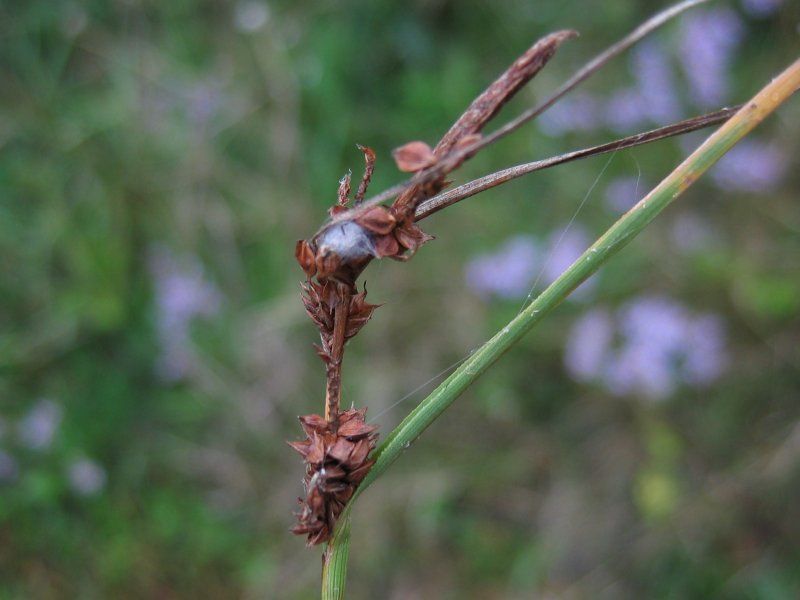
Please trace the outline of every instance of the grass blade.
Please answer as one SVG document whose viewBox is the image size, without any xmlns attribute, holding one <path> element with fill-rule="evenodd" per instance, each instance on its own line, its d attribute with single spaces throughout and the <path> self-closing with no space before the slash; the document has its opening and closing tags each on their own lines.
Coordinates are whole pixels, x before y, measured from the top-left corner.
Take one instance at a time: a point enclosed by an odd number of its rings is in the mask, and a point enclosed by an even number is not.
<svg viewBox="0 0 800 600">
<path fill-rule="evenodd" d="M 340 517 L 336 532 L 328 545 L 323 570 L 323 598 L 327 600 L 343 599 L 350 534 L 350 515 L 356 498 L 378 478 L 443 411 L 485 371 L 604 263 L 632 240 L 659 214 L 739 141 L 795 92 L 800 86 L 800 60 L 799 58 L 747 103 L 628 212 L 623 216 L 558 278 L 505 327 L 482 346 L 410 413 L 388 436 L 376 451 L 376 463 L 358 488 Z"/>
</svg>

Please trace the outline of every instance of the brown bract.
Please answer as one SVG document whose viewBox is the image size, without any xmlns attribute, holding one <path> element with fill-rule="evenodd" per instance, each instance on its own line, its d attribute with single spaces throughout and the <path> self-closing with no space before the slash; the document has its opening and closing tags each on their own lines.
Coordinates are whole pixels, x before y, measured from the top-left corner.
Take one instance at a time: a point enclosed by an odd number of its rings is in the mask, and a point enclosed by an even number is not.
<svg viewBox="0 0 800 600">
<path fill-rule="evenodd" d="M 367 424 L 365 420 L 366 409 L 357 410 L 352 408 L 339 414 L 339 424 L 336 430 L 321 416 L 315 414 L 299 417 L 301 425 L 307 436 L 305 440 L 297 442 L 288 442 L 303 458 L 306 465 L 306 473 L 304 479 L 305 497 L 298 499 L 301 507 L 297 515 L 298 522 L 291 530 L 296 534 L 307 536 L 307 544 L 311 546 L 327 541 L 339 516 L 347 502 L 372 465 L 374 460 L 368 458 L 376 443 L 376 426 Z"/>
<path fill-rule="evenodd" d="M 415 172 L 430 166 L 434 164 L 436 160 L 434 153 L 430 146 L 424 142 L 420 141 L 413 141 L 395 149 L 392 153 L 398 168 L 402 171 L 407 172 Z"/>
<path fill-rule="evenodd" d="M 335 329 L 335 312 L 337 304 L 343 301 L 338 293 L 336 284 L 332 282 L 321 283 L 313 281 L 309 281 L 301 285 L 304 293 L 301 296 L 306 311 L 320 331 L 321 346 L 317 346 L 318 353 L 327 367 L 333 362 L 333 348 Z M 344 329 L 344 340 L 351 339 L 368 322 L 374 311 L 379 305 L 371 304 L 366 301 L 366 290 L 349 296 L 347 309 L 348 315 L 347 323 Z"/>
</svg>

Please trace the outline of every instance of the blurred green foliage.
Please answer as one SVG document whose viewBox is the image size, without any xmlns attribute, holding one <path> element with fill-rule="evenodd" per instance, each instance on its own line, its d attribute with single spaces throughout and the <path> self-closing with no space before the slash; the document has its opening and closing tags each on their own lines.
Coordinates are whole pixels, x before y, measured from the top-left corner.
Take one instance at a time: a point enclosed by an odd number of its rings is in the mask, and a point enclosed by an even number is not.
<svg viewBox="0 0 800 600">
<path fill-rule="evenodd" d="M 612 0 L 599 7 L 575 0 L 532 2 L 429 1 L 393 2 L 117 2 L 8 2 L 0 5 L 0 572 L 0 598 L 211 597 L 311 597 L 318 590 L 319 555 L 288 534 L 294 498 L 300 493 L 301 463 L 282 442 L 301 435 L 294 416 L 322 409 L 323 373 L 310 345 L 316 335 L 301 310 L 293 245 L 321 222 L 343 172 L 362 169 L 355 143 L 369 144 L 379 153 L 373 193 L 399 180 L 388 152 L 412 138 L 434 142 L 479 90 L 536 38 L 558 27 L 581 31 L 503 116 L 542 97 L 584 60 L 628 31 L 654 9 L 645 1 Z M 798 273 L 800 214 L 796 168 L 765 193 L 725 191 L 705 181 L 601 274 L 592 301 L 569 303 L 493 370 L 364 498 L 354 521 L 349 587 L 353 597 L 665 597 L 793 598 L 800 592 L 800 335 Z M 462 272 L 470 258 L 519 233 L 546 237 L 567 223 L 607 161 L 598 157 L 506 185 L 433 217 L 425 228 L 438 237 L 409 264 L 373 264 L 366 274 L 372 300 L 385 304 L 348 351 L 344 393 L 358 405 L 368 405 L 386 432 L 410 407 L 392 404 L 467 353 L 518 310 L 522 300 L 486 300 L 469 291 Z M 705 389 L 684 387 L 660 403 L 571 380 L 562 363 L 570 325 L 593 304 L 614 307 L 645 293 L 668 295 L 699 311 L 718 313 L 727 325 L 731 369 Z M 776 13 L 759 17 L 730 2 L 747 29 L 732 65 L 729 104 L 743 100 L 796 55 L 798 11 L 789 2 Z M 602 201 L 602 188 L 616 177 L 640 177 L 643 185 L 658 181 L 686 152 L 679 142 L 668 142 L 616 155 L 577 220 L 591 235 L 603 231 L 615 216 Z M 463 167 L 461 178 L 610 138 L 608 127 L 549 136 L 534 124 Z M 800 112 L 795 100 L 758 132 L 797 164 Z M 672 228 L 686 214 L 712 224 L 716 243 L 697 250 L 678 250 Z M 586 86 L 591 93 L 607 96 L 631 83 L 625 58 Z M 681 44 L 676 25 L 658 37 L 677 62 Z M 196 306 L 180 295 L 186 280 L 207 297 Z M 689 116 L 688 80 L 677 77 L 675 93 Z"/>
</svg>

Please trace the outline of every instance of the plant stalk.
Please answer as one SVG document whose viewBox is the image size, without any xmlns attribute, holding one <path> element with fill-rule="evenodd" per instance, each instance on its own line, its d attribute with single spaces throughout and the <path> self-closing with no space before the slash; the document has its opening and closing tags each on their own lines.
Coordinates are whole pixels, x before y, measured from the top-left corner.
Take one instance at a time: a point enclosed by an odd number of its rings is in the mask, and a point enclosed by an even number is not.
<svg viewBox="0 0 800 600">
<path fill-rule="evenodd" d="M 333 425 L 333 430 L 337 428 L 340 409 L 341 391 L 341 370 L 344 351 L 345 335 L 349 313 L 351 293 L 349 286 L 342 284 L 337 284 L 337 303 L 334 310 L 334 326 L 330 360 L 326 374 L 325 420 Z"/>
</svg>

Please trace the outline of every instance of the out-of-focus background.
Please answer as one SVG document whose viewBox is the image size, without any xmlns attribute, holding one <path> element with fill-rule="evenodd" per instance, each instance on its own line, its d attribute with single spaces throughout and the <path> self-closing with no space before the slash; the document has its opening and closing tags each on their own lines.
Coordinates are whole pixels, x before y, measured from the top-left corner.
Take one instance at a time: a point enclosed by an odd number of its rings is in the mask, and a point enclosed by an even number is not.
<svg viewBox="0 0 800 600">
<path fill-rule="evenodd" d="M 581 31 L 501 115 L 498 123 L 552 91 L 572 70 L 659 8 L 644 0 L 428 1 L 395 2 L 181 1 L 46 2 L 7 2 L 0 6 L 0 593 L 3 598 L 307 598 L 318 594 L 320 555 L 288 532 L 302 476 L 301 460 L 283 442 L 301 437 L 296 415 L 323 410 L 324 374 L 312 346 L 317 334 L 301 308 L 294 243 L 321 224 L 343 172 L 361 173 L 360 142 L 378 151 L 373 193 L 401 180 L 389 150 L 415 138 L 434 143 L 478 92 L 539 36 L 567 26 Z M 359 502 L 354 524 L 348 587 L 354 598 L 503 598 L 558 597 L 796 598 L 800 589 L 800 164 L 800 98 L 792 99 L 466 393 Z M 387 433 L 445 372 L 517 313 L 521 306 L 703 139 L 704 133 L 544 171 L 466 201 L 423 223 L 436 238 L 409 263 L 376 262 L 365 273 L 372 301 L 384 304 L 350 346 L 345 365 L 344 402 L 364 406 Z M 743 101 L 798 55 L 800 9 L 790 0 L 737 0 L 695 9 L 636 47 L 538 120 L 464 166 L 459 180 Z"/>
</svg>

